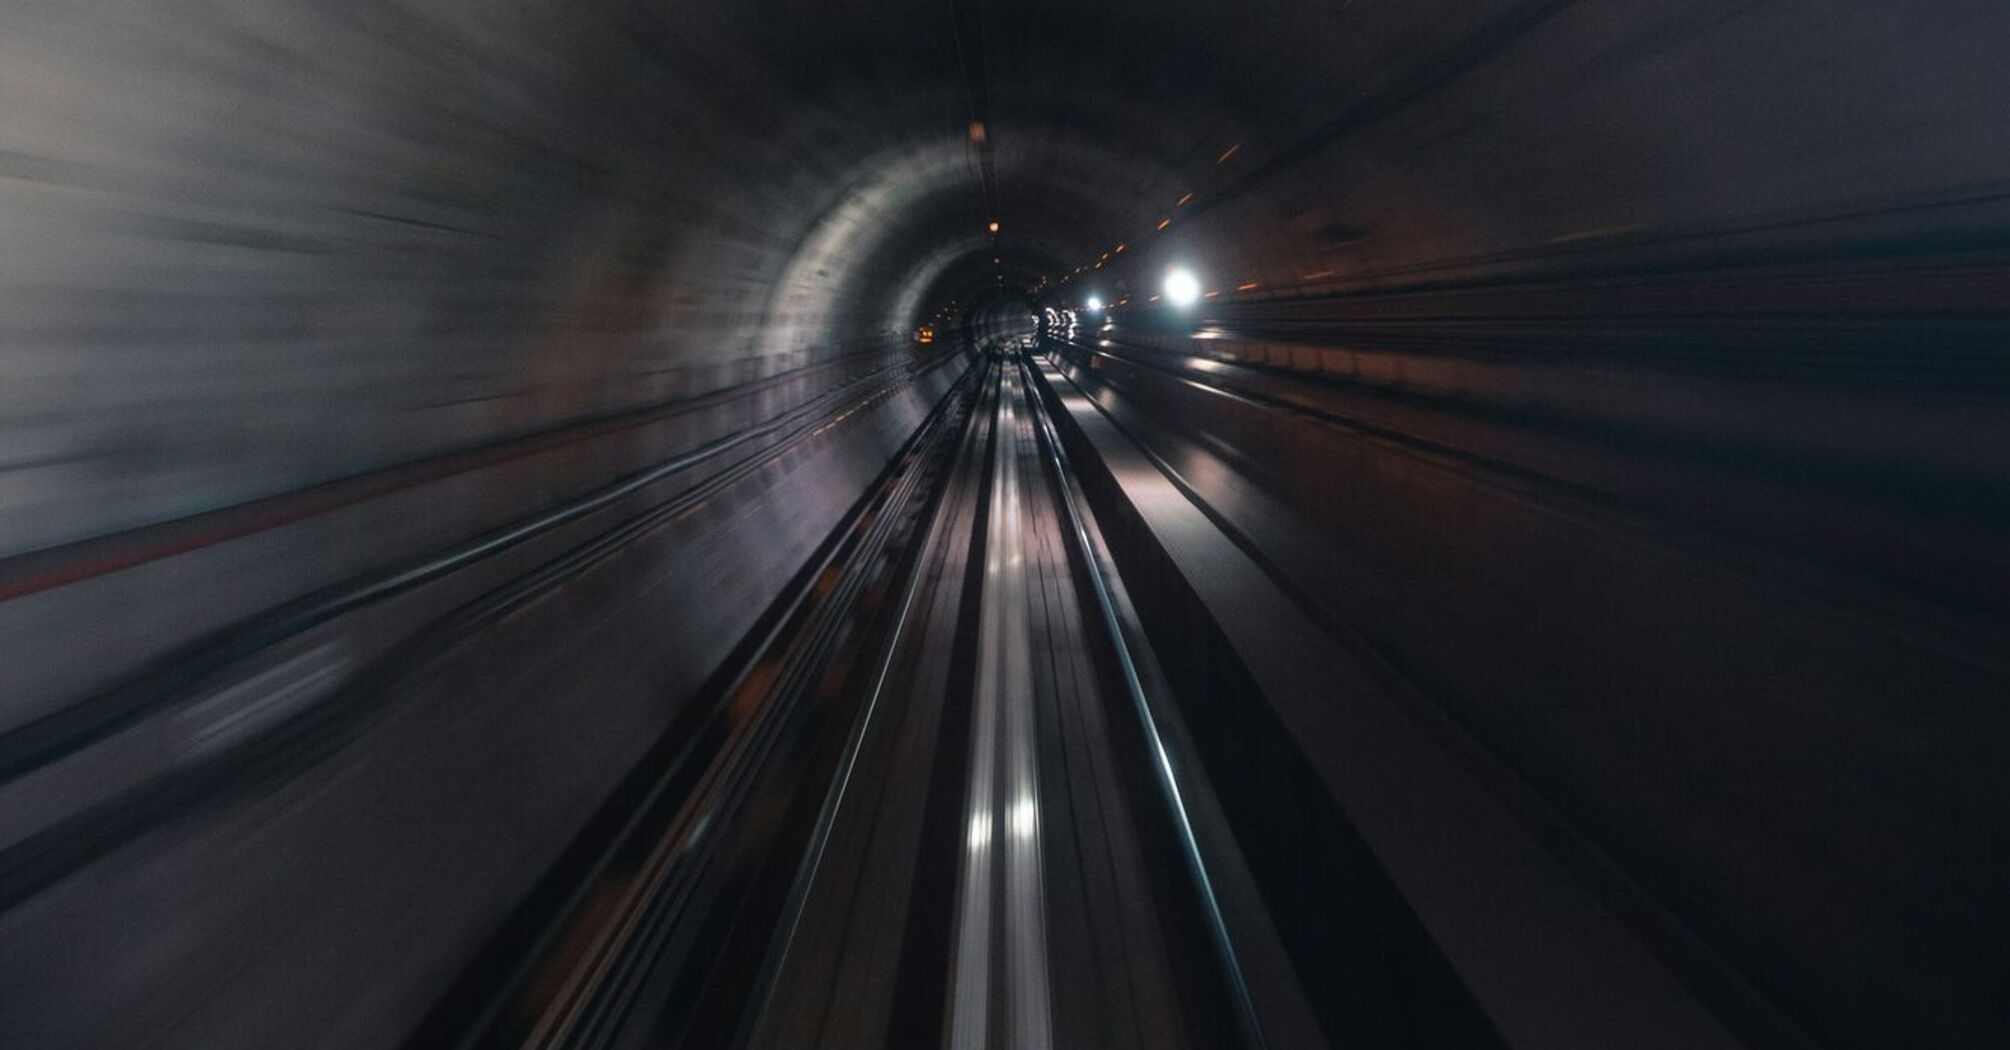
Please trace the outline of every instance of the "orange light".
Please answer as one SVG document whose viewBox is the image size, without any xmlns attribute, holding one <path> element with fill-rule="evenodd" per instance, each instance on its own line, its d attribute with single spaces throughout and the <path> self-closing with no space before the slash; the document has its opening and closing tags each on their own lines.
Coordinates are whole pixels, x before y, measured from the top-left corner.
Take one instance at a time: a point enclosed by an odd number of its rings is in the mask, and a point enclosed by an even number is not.
<svg viewBox="0 0 2010 1050">
<path fill-rule="evenodd" d="M 1114 248 L 1114 253 L 1121 253 L 1126 250 L 1127 244 L 1120 244 Z"/>
<path fill-rule="evenodd" d="M 1110 257 L 1110 253 L 1106 252 L 1100 255 L 1100 261 L 1107 261 Z"/>
<path fill-rule="evenodd" d="M 1317 280 L 1331 277 L 1335 275 L 1335 271 L 1321 271 L 1303 276 L 1303 280 Z"/>
<path fill-rule="evenodd" d="M 1188 192 L 1176 202 L 1176 207 L 1182 207 L 1189 203 L 1195 198 L 1193 192 Z"/>
<path fill-rule="evenodd" d="M 1240 150 L 1242 144 L 1238 143 L 1231 146 L 1220 155 L 1217 160 L 1218 164 L 1227 162 L 1230 159 Z"/>
<path fill-rule="evenodd" d="M 1170 226 L 1171 220 L 1169 217 L 1161 220 L 1157 225 L 1157 229 L 1161 231 L 1166 229 Z"/>
<path fill-rule="evenodd" d="M 1249 282 L 1238 286 L 1237 291 L 1249 291 L 1257 289 L 1260 283 L 1254 282 Z"/>
<path fill-rule="evenodd" d="M 1204 294 L 1206 298 L 1213 298 L 1218 297 L 1221 293 L 1218 291 L 1210 291 Z"/>
<path fill-rule="evenodd" d="M 994 220 L 988 223 L 988 231 L 992 234 L 997 234 L 1000 230 L 1000 223 Z"/>
</svg>

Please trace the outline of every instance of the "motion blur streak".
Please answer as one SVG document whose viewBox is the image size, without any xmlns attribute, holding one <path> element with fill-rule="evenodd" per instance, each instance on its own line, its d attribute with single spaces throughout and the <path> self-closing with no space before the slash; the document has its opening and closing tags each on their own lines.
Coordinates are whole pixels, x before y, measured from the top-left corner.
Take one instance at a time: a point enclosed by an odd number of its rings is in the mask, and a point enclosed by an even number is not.
<svg viewBox="0 0 2010 1050">
<path fill-rule="evenodd" d="M 11 1047 L 1230 1047 L 2010 1047 L 2010 65 L 2010 9 L 1999 0 L 1354 0 L 884 0 L 874 5 L 785 0 L 0 0 L 0 1044 Z"/>
</svg>

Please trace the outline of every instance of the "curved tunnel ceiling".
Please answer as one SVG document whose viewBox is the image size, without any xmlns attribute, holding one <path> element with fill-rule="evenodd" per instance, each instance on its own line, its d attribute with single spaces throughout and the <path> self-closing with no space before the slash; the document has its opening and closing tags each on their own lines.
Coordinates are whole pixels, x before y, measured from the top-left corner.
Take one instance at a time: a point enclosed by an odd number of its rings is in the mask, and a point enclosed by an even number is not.
<svg viewBox="0 0 2010 1050">
<path fill-rule="evenodd" d="M 802 352 L 834 331 L 883 336 L 1004 285 L 1025 292 L 1091 284 L 1117 295 L 1151 286 L 1166 263 L 1190 260 L 1213 291 L 1337 282 L 1434 280 L 1510 257 L 1527 260 L 1738 227 L 1809 223 L 1918 196 L 1983 196 L 1971 181 L 2001 168 L 2002 137 L 1955 125 L 1989 109 L 1972 104 L 1982 50 L 1955 42 L 1985 11 L 1950 8 L 1942 21 L 1893 48 L 1875 4 L 1834 5 L 1810 41 L 1803 18 L 1775 7 L 1711 2 L 1651 12 L 1549 0 L 1541 2 L 1348 5 L 899 5 L 867 11 L 805 4 L 756 5 L 669 29 L 789 101 L 787 112 L 817 112 L 816 127 L 798 133 L 840 194 L 817 208 L 768 299 L 766 352 Z M 1923 83 L 1893 51 L 1934 48 L 1940 79 Z M 1774 62 L 1775 52 L 1824 56 L 1805 65 Z M 1807 162 L 1847 155 L 1848 166 Z M 1000 235 L 978 236 L 995 218 Z"/>
<path fill-rule="evenodd" d="M 1069 297 L 1079 288 L 1148 293 L 1169 262 L 1192 264 L 1211 290 L 1386 287 L 1615 265 L 1615 260 L 1720 250 L 1743 231 L 1773 230 L 1773 247 L 1893 236 L 1850 218 L 1908 207 L 1907 244 L 1950 230 L 2002 229 L 2010 82 L 1993 74 L 2010 33 L 2001 4 L 1957 1 L 1905 12 L 1877 2 L 1620 5 L 1579 0 L 1443 0 L 1333 4 L 808 2 L 463 5 L 437 0 L 377 0 L 353 5 L 216 5 L 184 12 L 62 8 L 0 37 L 9 223 L 37 252 L 9 257 L 0 312 L 35 381 L 79 391 L 37 442 L 37 456 L 92 466 L 47 479 L 16 478 L 40 512 L 9 525 L 4 546 L 20 549 L 214 506 L 394 460 L 905 338 L 915 323 L 1002 287 Z M 163 349 L 142 382 L 129 364 L 134 339 Z"/>
</svg>

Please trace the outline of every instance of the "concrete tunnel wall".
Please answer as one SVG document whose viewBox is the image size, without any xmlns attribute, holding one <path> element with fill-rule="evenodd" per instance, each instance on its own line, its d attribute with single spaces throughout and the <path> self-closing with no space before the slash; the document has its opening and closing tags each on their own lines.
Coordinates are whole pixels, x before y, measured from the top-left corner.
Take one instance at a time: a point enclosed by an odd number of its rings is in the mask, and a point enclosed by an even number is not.
<svg viewBox="0 0 2010 1050">
<path fill-rule="evenodd" d="M 1162 261 L 1194 258 L 1213 283 L 1390 282 L 1588 241 L 1700 235 L 1912 202 L 1937 206 L 1909 228 L 1987 208 L 2010 144 L 1994 114 L 2010 102 L 1993 68 L 2005 21 L 1997 4 L 1762 4 L 1438 3 L 1388 10 L 1317 5 L 1023 5 L 963 31 L 989 86 L 989 179 L 963 149 L 972 104 L 942 11 L 766 2 L 670 12 L 640 4 L 216 3 L 145 9 L 44 1 L 16 6 L 3 40 L 0 191 L 5 197 L 0 415 L 9 455 L 0 479 L 0 551 L 19 551 L 175 516 L 546 423 L 771 372 L 901 333 L 941 300 L 984 292 L 998 250 L 1027 282 L 1130 242 L 1138 262 L 1112 282 L 1148 290 Z M 1007 221 L 1003 239 L 970 243 L 954 266 L 928 256 L 975 233 L 988 207 Z M 1188 191 L 1222 204 L 1155 237 L 1153 226 Z"/>
</svg>

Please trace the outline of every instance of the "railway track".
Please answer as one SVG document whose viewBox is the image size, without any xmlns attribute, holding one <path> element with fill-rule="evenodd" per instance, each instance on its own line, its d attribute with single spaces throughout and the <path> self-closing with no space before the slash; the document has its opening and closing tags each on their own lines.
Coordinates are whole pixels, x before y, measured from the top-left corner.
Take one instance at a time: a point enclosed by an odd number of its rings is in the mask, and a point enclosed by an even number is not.
<svg viewBox="0 0 2010 1050">
<path fill-rule="evenodd" d="M 1023 358 L 991 355 L 929 420 L 786 598 L 696 719 L 677 726 L 515 923 L 441 1005 L 410 1045 L 575 1047 L 686 1046 L 1184 1047 L 1316 1045 L 1316 1029 L 1183 729 Z"/>
</svg>

